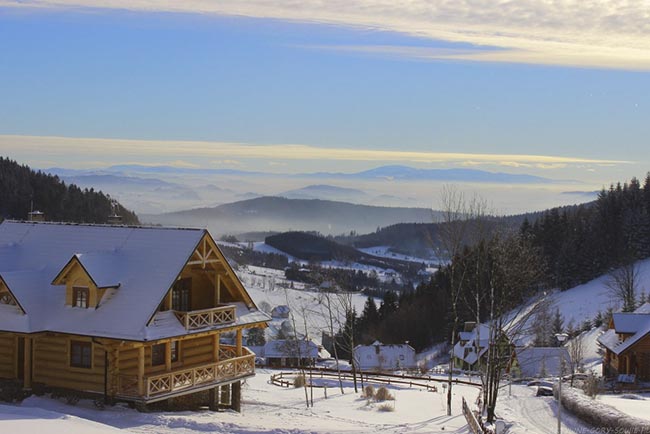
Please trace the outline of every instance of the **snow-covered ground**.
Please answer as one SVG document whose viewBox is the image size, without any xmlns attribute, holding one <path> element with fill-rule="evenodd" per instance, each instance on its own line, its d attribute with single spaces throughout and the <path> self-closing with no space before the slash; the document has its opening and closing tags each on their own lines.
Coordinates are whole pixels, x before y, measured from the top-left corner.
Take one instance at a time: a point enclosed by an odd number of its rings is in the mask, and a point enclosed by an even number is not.
<svg viewBox="0 0 650 434">
<path fill-rule="evenodd" d="M 626 394 L 617 394 L 619 395 L 605 394 L 599 395 L 596 399 L 617 409 L 622 412 L 641 419 L 650 420 L 650 394 L 634 394 L 628 393 Z"/>
<path fill-rule="evenodd" d="M 557 433 L 557 402 L 551 397 L 535 396 L 537 388 L 513 383 L 510 396 L 507 385 L 501 389 L 496 412 L 497 416 L 505 420 L 509 426 L 508 434 L 553 434 Z M 561 413 L 563 433 L 594 434 L 598 432 L 585 424 L 565 410 Z"/>
<path fill-rule="evenodd" d="M 82 417 L 71 416 L 63 412 L 47 410 L 45 408 L 51 407 L 50 403 L 45 400 L 37 400 L 44 401 L 44 405 L 35 407 L 27 403 L 23 406 L 4 405 L 0 405 L 0 429 L 3 433 L 22 434 L 46 433 L 85 434 L 115 434 L 123 431 L 108 425 L 92 421 Z"/>
<path fill-rule="evenodd" d="M 254 378 L 248 380 L 243 387 L 242 413 L 230 412 L 175 412 L 141 413 L 121 405 L 100 410 L 96 409 L 90 401 L 81 401 L 75 406 L 68 405 L 61 401 L 48 398 L 30 397 L 18 406 L 0 406 L 0 432 L 58 433 L 95 432 L 112 432 L 111 427 L 134 433 L 203 433 L 207 432 L 224 433 L 312 434 L 327 433 L 440 433 L 445 432 L 466 433 L 465 420 L 461 412 L 461 400 L 463 396 L 470 402 L 474 402 L 478 394 L 477 387 L 458 385 L 453 390 L 452 416 L 446 416 L 446 396 L 442 387 L 436 392 L 429 392 L 419 388 L 389 386 L 390 392 L 396 399 L 387 403 L 394 411 L 380 411 L 381 404 L 370 402 L 354 391 L 351 384 L 346 384 L 345 393 L 341 394 L 334 380 L 329 380 L 331 385 L 326 391 L 329 398 L 325 399 L 323 389 L 314 389 L 314 407 L 306 408 L 304 389 L 282 388 L 269 383 L 271 372 L 260 370 Z M 107 425 L 106 427 L 77 419 L 85 419 Z M 24 415 L 24 422 L 18 417 L 12 416 L 17 413 Z M 80 431 L 84 424 L 88 424 L 88 430 Z M 93 429 L 104 429 L 107 431 L 93 431 Z M 62 421 L 59 425 L 52 421 Z"/>
</svg>

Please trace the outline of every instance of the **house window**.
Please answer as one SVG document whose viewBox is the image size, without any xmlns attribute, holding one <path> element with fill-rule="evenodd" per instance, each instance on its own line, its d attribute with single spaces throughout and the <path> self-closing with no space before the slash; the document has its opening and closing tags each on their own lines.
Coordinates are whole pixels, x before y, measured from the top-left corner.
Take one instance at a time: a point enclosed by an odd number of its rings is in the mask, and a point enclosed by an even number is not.
<svg viewBox="0 0 650 434">
<path fill-rule="evenodd" d="M 165 364 L 166 344 L 157 344 L 152 346 L 152 366 L 166 365 Z"/>
<path fill-rule="evenodd" d="M 180 341 L 173 341 L 170 343 L 171 361 L 172 363 L 177 362 L 179 361 L 180 347 Z"/>
<path fill-rule="evenodd" d="M 172 309 L 177 311 L 186 312 L 190 310 L 191 303 L 190 298 L 191 282 L 191 278 L 185 278 L 176 282 L 172 290 Z"/>
<path fill-rule="evenodd" d="M 92 368 L 92 343 L 83 341 L 70 341 L 70 366 L 80 368 Z"/>
<path fill-rule="evenodd" d="M 73 307 L 88 308 L 89 290 L 87 287 L 73 287 Z"/>
</svg>

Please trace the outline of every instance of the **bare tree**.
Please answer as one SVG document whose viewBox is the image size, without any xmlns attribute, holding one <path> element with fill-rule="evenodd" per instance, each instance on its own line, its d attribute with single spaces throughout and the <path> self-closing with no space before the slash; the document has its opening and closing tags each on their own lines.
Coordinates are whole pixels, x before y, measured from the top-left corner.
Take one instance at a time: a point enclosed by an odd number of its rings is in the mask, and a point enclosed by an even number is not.
<svg viewBox="0 0 650 434">
<path fill-rule="evenodd" d="M 584 345 L 584 332 L 572 338 L 568 343 L 568 349 L 570 358 L 570 362 L 571 374 L 574 374 L 577 372 L 583 372 Z M 573 386 L 573 375 L 571 377 L 571 386 Z"/>
<path fill-rule="evenodd" d="M 340 364 L 336 339 L 336 330 L 341 329 L 342 325 L 340 320 L 341 316 L 337 307 L 340 307 L 340 303 L 333 302 L 332 298 L 336 295 L 330 292 L 324 292 L 319 294 L 320 296 L 320 304 L 323 310 L 322 313 L 326 320 L 329 333 L 333 341 L 332 349 L 335 360 L 340 390 L 342 395 L 344 393 L 343 384 L 340 367 Z"/>
<path fill-rule="evenodd" d="M 512 359 L 512 344 L 521 337 L 530 334 L 530 324 L 538 309 L 547 302 L 543 299 L 539 299 L 531 304 L 521 303 L 522 298 L 534 294 L 536 284 L 540 279 L 544 270 L 543 261 L 538 251 L 531 246 L 527 240 L 514 236 L 503 238 L 496 237 L 492 242 L 491 257 L 487 271 L 489 275 L 488 283 L 489 331 L 487 361 L 483 375 L 483 406 L 489 423 L 495 420 L 495 413 L 502 375 Z M 513 309 L 513 304 L 520 306 Z"/>
<path fill-rule="evenodd" d="M 636 295 L 640 272 L 638 266 L 632 262 L 611 272 L 609 278 L 606 282 L 606 285 L 609 290 L 612 297 L 621 302 L 623 312 L 631 312 L 635 310 L 636 306 Z"/>
<path fill-rule="evenodd" d="M 355 393 L 358 393 L 357 378 L 357 371 L 359 364 L 354 352 L 355 344 L 355 330 L 356 314 L 353 302 L 352 293 L 344 292 L 342 293 L 337 293 L 337 300 L 340 309 L 344 314 L 345 318 L 345 322 L 343 326 L 340 330 L 343 335 L 343 341 L 345 346 L 345 350 L 349 352 Z M 336 338 L 334 342 L 339 342 Z"/>
<path fill-rule="evenodd" d="M 306 378 L 304 367 L 300 361 L 302 361 L 301 347 L 299 342 L 295 342 L 298 344 L 296 347 L 299 364 L 298 362 L 300 374 L 304 378 Z M 294 340 L 297 339 L 296 330 L 296 321 L 294 313 L 294 308 L 290 308 L 290 318 L 293 326 L 294 334 Z M 306 404 L 307 409 L 310 407 L 310 403 L 307 385 L 307 381 L 304 381 L 303 385 L 304 389 Z M 305 325 L 305 337 L 308 336 L 304 309 L 303 311 L 303 321 Z M 290 304 L 288 292 L 285 287 L 285 297 L 288 307 Z M 312 399 L 311 403 L 313 407 L 313 389 L 312 392 Z"/>
<path fill-rule="evenodd" d="M 432 243 L 436 248 L 440 266 L 449 266 L 452 325 L 450 342 L 452 350 L 455 344 L 456 335 L 459 327 L 459 312 L 458 308 L 466 278 L 466 269 L 458 273 L 455 260 L 465 246 L 475 241 L 470 234 L 470 228 L 473 220 L 478 216 L 484 216 L 486 207 L 485 202 L 477 197 L 467 200 L 462 192 L 453 186 L 443 185 L 440 203 L 441 217 L 437 229 L 437 243 Z M 450 352 L 449 373 L 447 395 L 447 414 L 451 416 L 453 356 Z"/>
</svg>

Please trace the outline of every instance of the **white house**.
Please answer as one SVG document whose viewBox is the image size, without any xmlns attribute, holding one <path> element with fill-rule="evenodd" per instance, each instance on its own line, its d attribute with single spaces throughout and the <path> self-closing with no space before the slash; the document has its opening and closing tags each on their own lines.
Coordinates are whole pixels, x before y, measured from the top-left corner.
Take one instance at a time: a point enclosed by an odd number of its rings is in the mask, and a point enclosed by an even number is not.
<svg viewBox="0 0 650 434">
<path fill-rule="evenodd" d="M 416 365 L 414 348 L 407 344 L 387 345 L 383 344 L 376 340 L 372 345 L 359 345 L 354 348 L 354 356 L 361 370 L 384 370 L 415 369 Z"/>
<path fill-rule="evenodd" d="M 512 365 L 511 369 L 515 377 L 528 378 L 558 377 L 560 374 L 565 375 L 571 373 L 571 361 L 570 356 L 566 348 L 562 347 L 517 347 L 513 356 Z"/>
</svg>

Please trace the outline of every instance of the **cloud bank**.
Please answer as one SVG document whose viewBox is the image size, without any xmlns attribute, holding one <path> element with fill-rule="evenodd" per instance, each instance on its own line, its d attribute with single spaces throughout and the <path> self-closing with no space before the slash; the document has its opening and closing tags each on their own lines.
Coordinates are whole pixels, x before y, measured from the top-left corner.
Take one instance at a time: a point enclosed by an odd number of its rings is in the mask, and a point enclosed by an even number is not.
<svg viewBox="0 0 650 434">
<path fill-rule="evenodd" d="M 154 11 L 227 15 L 340 25 L 396 32 L 429 39 L 471 44 L 479 49 L 460 51 L 445 51 L 403 46 L 331 47 L 337 49 L 380 53 L 430 59 L 500 62 L 634 70 L 650 70 L 650 6 L 646 0 L 430 0 L 411 0 L 407 2 L 398 2 L 391 0 L 273 0 L 64 0 L 0 0 L 0 6 L 30 8 L 64 7 L 79 8 L 103 8 L 139 11 Z M 480 47 L 490 47 L 494 49 L 484 50 Z"/>
<path fill-rule="evenodd" d="M 143 140 L 90 138 L 76 138 L 49 136 L 0 135 L 0 148 L 5 155 L 38 155 L 44 158 L 55 159 L 73 155 L 84 156 L 95 161 L 102 161 L 106 164 L 128 161 L 156 161 L 195 166 L 195 163 L 186 163 L 185 160 L 202 161 L 234 161 L 248 159 L 262 159 L 276 162 L 280 160 L 291 161 L 343 161 L 389 163 L 430 163 L 471 166 L 484 165 L 493 165 L 509 167 L 534 167 L 540 169 L 554 169 L 572 166 L 578 167 L 593 166 L 608 166 L 630 163 L 625 161 L 559 156 L 514 154 L 460 153 L 395 150 L 328 148 L 297 144 L 283 144 L 263 145 L 227 142 Z"/>
</svg>

